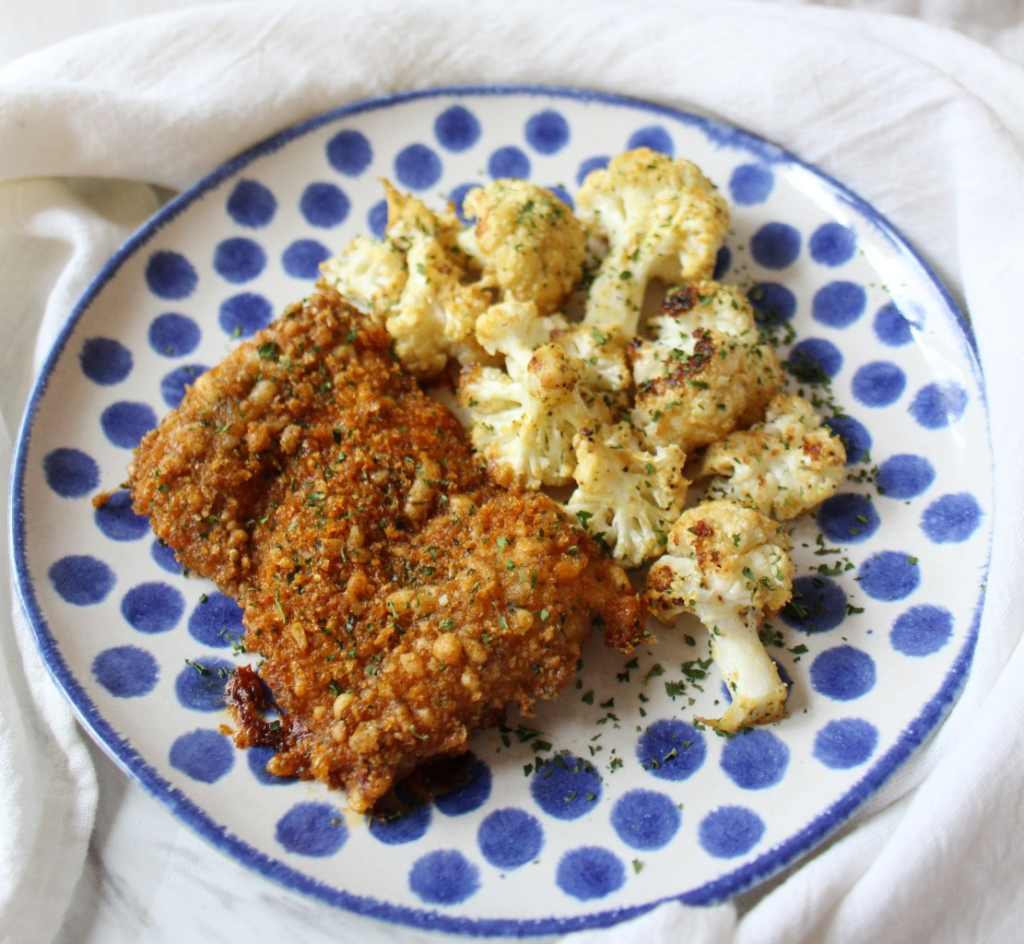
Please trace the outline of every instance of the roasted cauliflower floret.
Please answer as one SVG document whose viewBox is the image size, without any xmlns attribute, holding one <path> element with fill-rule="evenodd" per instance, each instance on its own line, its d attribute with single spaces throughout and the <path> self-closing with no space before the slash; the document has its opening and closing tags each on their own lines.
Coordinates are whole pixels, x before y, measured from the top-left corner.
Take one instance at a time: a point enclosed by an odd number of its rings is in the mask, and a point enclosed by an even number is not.
<svg viewBox="0 0 1024 944">
<path fill-rule="evenodd" d="M 773 348 L 760 340 L 749 303 L 734 287 L 706 281 L 674 288 L 666 295 L 661 314 L 650 318 L 647 327 L 653 338 L 633 341 L 632 368 L 636 391 L 633 420 L 652 440 L 676 443 L 688 453 L 723 438 L 735 429 L 759 421 L 770 398 L 783 386 L 782 370 Z"/>
<path fill-rule="evenodd" d="M 564 324 L 560 327 L 553 327 L 551 339 L 572 355 L 580 359 L 585 366 L 583 382 L 592 390 L 622 393 L 629 391 L 632 386 L 632 375 L 628 357 L 628 339 L 620 334 L 609 335 L 585 324 Z"/>
<path fill-rule="evenodd" d="M 699 466 L 699 477 L 711 476 L 704 490 L 708 497 L 733 499 L 781 521 L 792 519 L 814 508 L 836 491 L 844 475 L 846 454 L 842 441 L 825 426 L 811 404 L 800 396 L 777 394 L 769 403 L 763 421 L 747 430 L 738 430 L 708 448 Z"/>
<path fill-rule="evenodd" d="M 573 440 L 581 430 L 592 429 L 608 419 L 608 410 L 601 401 L 588 397 L 580 381 L 581 365 L 557 345 L 548 343 L 533 352 L 520 376 L 514 376 L 499 368 L 477 365 L 464 369 L 460 382 L 460 401 L 469 413 L 471 438 L 476 451 L 485 458 L 493 479 L 504 487 L 520 486 L 530 488 L 569 484 L 576 464 Z"/>
<path fill-rule="evenodd" d="M 476 320 L 493 300 L 469 268 L 469 260 L 456 244 L 460 225 L 451 207 L 437 215 L 420 200 L 396 190 L 389 182 L 384 181 L 388 210 L 388 222 L 384 239 L 376 244 L 365 237 L 356 237 L 338 257 L 325 261 L 321 267 L 321 281 L 378 318 L 395 341 L 395 353 L 405 368 L 418 376 L 431 376 L 443 370 L 450 356 L 466 362 L 479 359 L 474 334 Z"/>
<path fill-rule="evenodd" d="M 507 371 L 515 379 L 521 378 L 529 359 L 540 346 L 552 343 L 563 349 L 580 372 L 580 381 L 585 389 L 600 396 L 608 402 L 616 402 L 621 398 L 602 396 L 608 392 L 627 391 L 632 382 L 625 341 L 612 339 L 584 326 L 571 323 L 560 313 L 540 317 L 534 303 L 509 300 L 492 306 L 476 321 L 476 340 L 487 355 L 504 357 Z"/>
<path fill-rule="evenodd" d="M 684 508 L 689 482 L 683 473 L 686 456 L 676 445 L 644 445 L 629 424 L 619 423 L 609 427 L 602 427 L 590 435 L 578 435 L 576 442 L 576 467 L 573 477 L 578 485 L 565 506 L 575 515 L 581 526 L 609 551 L 615 560 L 627 567 L 638 567 L 661 551 L 668 539 L 668 533 Z"/>
<path fill-rule="evenodd" d="M 718 251 L 725 241 L 730 221 L 727 203 L 697 166 L 687 160 L 671 158 L 645 147 L 617 155 L 606 168 L 589 173 L 576 197 L 576 213 L 589 233 L 607 242 L 607 251 L 591 284 L 586 305 L 585 322 L 607 333 L 622 332 L 630 336 L 636 332 L 647 285 L 654 278 L 669 282 L 709 278 L 714 272 Z"/>
<path fill-rule="evenodd" d="M 673 527 L 665 554 L 650 566 L 646 593 L 653 614 L 668 623 L 684 612 L 696 615 L 711 633 L 711 654 L 731 694 L 732 704 L 720 718 L 700 720 L 723 731 L 732 732 L 744 726 L 768 723 L 783 718 L 787 689 L 758 635 L 764 617 L 781 609 L 790 600 L 794 567 L 789 555 L 790 539 L 782 525 L 754 510 L 724 499 L 705 502 L 685 512 Z"/>
<path fill-rule="evenodd" d="M 336 289 L 354 306 L 383 325 L 390 311 L 400 297 L 408 276 L 405 251 L 389 239 L 378 240 L 361 234 L 351 240 L 341 253 L 322 262 L 320 266 L 322 285 Z"/>
<path fill-rule="evenodd" d="M 548 190 L 520 179 L 499 179 L 469 192 L 463 202 L 465 216 L 476 219 L 475 226 L 462 232 L 460 240 L 463 249 L 476 259 L 482 270 L 482 285 L 499 289 L 500 298 L 534 302 L 540 315 L 551 314 L 560 308 L 580 281 L 583 270 L 585 238 L 582 226 L 568 206 Z"/>
<path fill-rule="evenodd" d="M 539 316 L 536 305 L 531 301 L 508 300 L 493 305 L 482 314 L 476 323 L 475 332 L 476 341 L 488 355 L 503 357 L 509 374 L 517 379 L 522 376 L 530 359 L 538 348 L 551 342 L 552 331 L 566 327 L 568 323 L 561 316 L 555 315 L 543 318 Z"/>
</svg>

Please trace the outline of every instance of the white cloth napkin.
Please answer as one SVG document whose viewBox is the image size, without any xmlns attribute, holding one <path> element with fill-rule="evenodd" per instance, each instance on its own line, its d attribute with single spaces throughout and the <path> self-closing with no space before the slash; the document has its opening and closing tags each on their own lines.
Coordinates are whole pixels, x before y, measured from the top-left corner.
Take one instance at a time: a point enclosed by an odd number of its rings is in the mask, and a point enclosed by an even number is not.
<svg viewBox="0 0 1024 944">
<path fill-rule="evenodd" d="M 0 68 L 0 386 L 5 460 L 25 400 L 33 346 L 38 361 L 90 276 L 168 190 L 182 189 L 248 145 L 306 117 L 366 96 L 438 85 L 529 82 L 579 86 L 628 94 L 722 118 L 787 147 L 850 186 L 893 221 L 941 275 L 973 320 L 988 388 L 995 452 L 996 508 L 993 559 L 977 655 L 965 691 L 945 725 L 826 848 L 767 886 L 726 905 L 693 911 L 672 903 L 630 925 L 576 936 L 573 941 L 824 942 L 921 942 L 1000 941 L 1018 938 L 1024 918 L 1024 843 L 1014 842 L 1024 821 L 1024 691 L 1022 547 L 1024 428 L 1014 411 L 1024 398 L 1018 283 L 1024 235 L 1024 71 L 971 40 L 905 18 L 745 0 L 631 0 L 527 0 L 449 5 L 422 0 L 267 2 L 167 13 L 68 41 Z M 53 940 L 81 872 L 96 803 L 95 777 L 69 712 L 43 671 L 20 613 L 0 623 L 0 796 L 0 939 L 23 944 Z M 390 929 L 380 939 L 417 939 Z"/>
</svg>

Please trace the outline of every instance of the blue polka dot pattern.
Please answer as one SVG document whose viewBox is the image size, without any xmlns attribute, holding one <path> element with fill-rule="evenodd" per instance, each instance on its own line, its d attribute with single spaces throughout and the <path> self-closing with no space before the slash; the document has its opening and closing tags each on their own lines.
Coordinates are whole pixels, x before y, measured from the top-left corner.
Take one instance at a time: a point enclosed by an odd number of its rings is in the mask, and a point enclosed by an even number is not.
<svg viewBox="0 0 1024 944">
<path fill-rule="evenodd" d="M 867 407 L 877 408 L 890 406 L 902 396 L 907 382 L 905 372 L 894 363 L 887 361 L 874 361 L 859 367 L 854 376 L 852 382 L 852 391 L 856 400 Z"/>
<path fill-rule="evenodd" d="M 525 129 L 525 137 L 529 145 L 540 154 L 549 155 L 554 154 L 563 149 L 568 143 L 570 134 L 569 125 L 563 115 L 556 111 L 548 109 L 534 115 L 527 121 Z"/>
<path fill-rule="evenodd" d="M 574 207 L 574 201 L 572 195 L 565 188 L 558 184 L 550 184 L 546 188 L 567 206 L 572 210 Z"/>
<path fill-rule="evenodd" d="M 626 872 L 622 861 L 609 850 L 595 846 L 586 846 L 568 851 L 559 862 L 556 874 L 556 883 L 563 892 L 581 901 L 586 901 L 604 898 L 618 890 L 625 884 Z"/>
<path fill-rule="evenodd" d="M 323 182 L 316 182 L 307 185 L 300 199 L 299 209 L 307 222 L 314 227 L 328 229 L 340 225 L 348 216 L 351 206 L 350 200 L 341 188 L 334 184 Z"/>
<path fill-rule="evenodd" d="M 910 414 L 922 428 L 932 430 L 944 429 L 961 418 L 966 408 L 968 397 L 963 387 L 955 381 L 928 383 L 916 393 L 910 405 Z"/>
<path fill-rule="evenodd" d="M 128 377 L 133 367 L 133 360 L 131 352 L 117 340 L 99 337 L 88 339 L 84 342 L 80 355 L 80 361 L 83 373 L 92 381 L 103 386 L 110 386 L 120 383 Z"/>
<path fill-rule="evenodd" d="M 371 817 L 369 821 L 369 831 L 374 838 L 387 845 L 398 845 L 416 841 L 426 835 L 431 823 L 431 808 L 425 804 L 389 817 Z"/>
<path fill-rule="evenodd" d="M 455 187 L 449 192 L 448 199 L 452 203 L 459 218 L 463 224 L 471 223 L 475 218 L 468 216 L 468 212 L 464 206 L 464 201 L 469 192 L 478 186 L 476 183 L 464 183 Z"/>
<path fill-rule="evenodd" d="M 981 523 L 983 512 L 976 498 L 971 493 L 964 492 L 942 496 L 931 503 L 924 511 L 921 522 L 922 529 L 929 540 L 936 544 L 959 543 L 966 541 L 976 532 Z"/>
<path fill-rule="evenodd" d="M 675 146 L 671 134 L 663 127 L 659 125 L 653 125 L 639 129 L 630 135 L 627 142 L 627 149 L 633 149 L 645 147 L 671 157 L 675 155 Z"/>
<path fill-rule="evenodd" d="M 330 249 L 318 241 L 310 239 L 300 239 L 292 242 L 284 251 L 282 255 L 282 266 L 285 272 L 292 278 L 313 281 L 319 276 L 319 264 L 332 255 Z"/>
<path fill-rule="evenodd" d="M 503 808 L 492 811 L 481 822 L 477 836 L 478 846 L 486 861 L 497 868 L 508 870 L 515 869 L 533 860 L 540 854 L 544 841 L 543 827 L 535 817 L 520 808 Z"/>
<path fill-rule="evenodd" d="M 367 223 L 370 233 L 378 239 L 383 238 L 386 233 L 389 215 L 386 201 L 382 200 L 372 206 L 367 215 Z M 461 198 L 457 201 L 457 206 L 461 206 Z"/>
<path fill-rule="evenodd" d="M 356 177 L 362 174 L 370 165 L 373 159 L 373 149 L 370 141 L 363 133 L 353 129 L 346 129 L 335 134 L 328 142 L 326 148 L 327 159 L 334 169 L 347 176 Z"/>
<path fill-rule="evenodd" d="M 847 597 L 841 585 L 831 578 L 818 575 L 799 575 L 793 581 L 792 598 L 780 613 L 784 621 L 793 628 L 808 633 L 824 632 L 834 629 L 844 621 L 847 611 Z"/>
<path fill-rule="evenodd" d="M 773 172 L 770 168 L 762 164 L 747 163 L 737 166 L 733 171 L 729 181 L 729 190 L 733 202 L 741 206 L 749 206 L 764 203 L 769 197 L 773 189 L 775 181 Z"/>
<path fill-rule="evenodd" d="M 188 632 L 195 639 L 205 645 L 216 648 L 226 648 L 244 635 L 241 608 L 236 601 L 218 591 L 212 591 L 194 607 L 188 622 Z"/>
<path fill-rule="evenodd" d="M 849 261 L 854 255 L 857 245 L 856 235 L 853 229 L 836 222 L 828 222 L 818 227 L 812 234 L 808 243 L 809 252 L 814 261 L 829 267 L 837 267 Z"/>
<path fill-rule="evenodd" d="M 176 589 L 164 583 L 154 581 L 139 584 L 129 589 L 122 599 L 121 612 L 127 623 L 140 632 L 150 634 L 166 632 L 176 627 L 184 612 L 185 604 L 183 595 Z"/>
<path fill-rule="evenodd" d="M 818 507 L 817 520 L 819 527 L 824 535 L 831 541 L 851 544 L 863 542 L 874 535 L 880 526 L 881 521 L 872 501 L 868 496 L 852 493 L 838 493 L 827 499 Z"/>
<path fill-rule="evenodd" d="M 272 305 L 264 296 L 251 292 L 245 292 L 228 297 L 222 302 L 218 315 L 218 323 L 224 333 L 232 337 L 249 338 L 269 324 L 274 314 Z"/>
<path fill-rule="evenodd" d="M 813 749 L 813 756 L 828 768 L 839 770 L 849 769 L 865 763 L 875 751 L 879 738 L 878 729 L 868 721 L 858 718 L 843 718 L 830 721 L 816 734 Z"/>
<path fill-rule="evenodd" d="M 198 284 L 198 275 L 194 266 L 183 254 L 166 250 L 155 252 L 148 261 L 145 272 L 145 277 L 148 288 L 156 296 L 163 299 L 176 300 L 187 298 L 195 291 Z"/>
<path fill-rule="evenodd" d="M 877 311 L 873 323 L 874 332 L 880 341 L 888 346 L 899 347 L 906 345 L 913 340 L 912 325 L 892 302 L 888 302 Z"/>
<path fill-rule="evenodd" d="M 228 282 L 238 284 L 250 281 L 259 276 L 265 268 L 267 260 L 266 254 L 259 243 L 247 238 L 234 237 L 221 241 L 215 249 L 213 264 L 215 271 Z"/>
<path fill-rule="evenodd" d="M 876 665 L 870 655 L 862 650 L 850 645 L 841 645 L 822 652 L 813 660 L 810 671 L 810 681 L 816 692 L 836 701 L 851 701 L 862 697 L 874 688 L 876 681 Z"/>
<path fill-rule="evenodd" d="M 871 556 L 860 565 L 857 578 L 860 586 L 872 599 L 889 602 L 906 598 L 918 588 L 921 578 L 920 568 L 916 557 L 903 552 L 891 551 L 882 551 Z"/>
<path fill-rule="evenodd" d="M 63 498 L 80 498 L 89 495 L 98 487 L 100 475 L 99 468 L 94 459 L 83 451 L 75 448 L 58 448 L 48 453 L 43 459 L 43 470 L 45 479 L 50 489 Z"/>
<path fill-rule="evenodd" d="M 488 161 L 487 169 L 489 174 L 493 179 L 508 178 L 529 178 L 531 167 L 530 160 L 520 148 L 513 146 L 506 146 L 493 152 Z"/>
<path fill-rule="evenodd" d="M 762 326 L 774 326 L 793 320 L 797 307 L 796 295 L 787 287 L 779 283 L 771 282 L 759 282 L 749 290 L 747 296 L 754 310 L 757 323 Z"/>
<path fill-rule="evenodd" d="M 77 606 L 87 606 L 97 604 L 106 598 L 115 585 L 116 579 L 114 572 L 106 563 L 90 555 L 68 555 L 54 562 L 49 569 L 48 575 L 55 591 L 67 603 Z"/>
<path fill-rule="evenodd" d="M 451 152 L 463 152 L 474 146 L 480 138 L 482 131 L 479 120 L 469 109 L 461 105 L 452 105 L 443 111 L 437 118 L 434 125 L 435 136 L 441 146 Z"/>
<path fill-rule="evenodd" d="M 147 695 L 155 688 L 159 677 L 159 669 L 156 659 L 147 651 L 136 646 L 124 645 L 103 650 L 95 658 L 92 664 L 92 672 L 98 683 L 111 695 L 118 698 L 135 698 Z"/>
<path fill-rule="evenodd" d="M 769 730 L 761 728 L 747 731 L 728 740 L 724 745 L 721 758 L 721 768 L 733 783 L 744 790 L 759 790 L 772 787 L 783 779 L 789 764 L 790 752 L 785 743 Z"/>
<path fill-rule="evenodd" d="M 877 483 L 880 493 L 890 498 L 905 500 L 916 497 L 926 491 L 934 482 L 936 474 L 932 463 L 925 457 L 912 454 L 898 454 L 888 458 L 880 464 L 877 476 Z"/>
<path fill-rule="evenodd" d="M 489 767 L 477 756 L 470 754 L 466 759 L 468 763 L 464 781 L 455 787 L 435 797 L 434 803 L 439 811 L 449 816 L 459 816 L 477 809 L 485 803 L 490 795 L 492 787 L 492 775 Z"/>
<path fill-rule="evenodd" d="M 208 713 L 219 711 L 225 707 L 224 690 L 234 666 L 225 660 L 203 656 L 192 660 L 179 672 L 175 680 L 175 693 L 179 703 L 189 710 Z"/>
<path fill-rule="evenodd" d="M 440 158 L 434 150 L 423 144 L 411 144 L 399 152 L 395 160 L 395 173 L 400 183 L 412 190 L 424 190 L 435 185 L 441 177 L 443 166 Z"/>
<path fill-rule="evenodd" d="M 249 747 L 245 753 L 248 767 L 258 782 L 265 786 L 284 786 L 297 781 L 297 777 L 283 777 L 270 773 L 267 769 L 267 765 L 276 752 L 273 748 L 265 747 Z"/>
<path fill-rule="evenodd" d="M 198 729 L 179 736 L 170 747 L 169 761 L 172 766 L 197 782 L 208 784 L 214 783 L 229 773 L 235 762 L 235 749 L 228 737 L 216 731 L 202 729 Z"/>
<path fill-rule="evenodd" d="M 753 235 L 750 246 L 751 253 L 756 262 L 765 268 L 775 270 L 785 269 L 795 262 L 800 253 L 802 240 L 799 230 L 789 224 L 780 222 L 771 222 L 761 226 Z"/>
<path fill-rule="evenodd" d="M 947 644 L 953 633 L 953 618 L 949 610 L 943 607 L 925 604 L 912 607 L 899 616 L 894 623 L 890 635 L 890 642 L 895 650 L 908 656 L 919 657 L 929 656 L 939 651 Z"/>
<path fill-rule="evenodd" d="M 716 255 L 716 260 L 712 278 L 717 281 L 723 281 L 731 268 L 733 259 L 731 251 L 728 246 L 721 246 Z"/>
<path fill-rule="evenodd" d="M 637 747 L 637 758 L 643 769 L 659 779 L 671 781 L 681 781 L 690 778 L 704 763 L 707 750 L 703 734 L 692 725 L 677 719 L 664 719 L 653 722 L 640 737 Z"/>
<path fill-rule="evenodd" d="M 576 181 L 578 185 L 582 185 L 587 176 L 593 171 L 606 168 L 611 158 L 606 155 L 602 155 L 589 158 L 581 163 L 576 174 Z"/>
<path fill-rule="evenodd" d="M 160 385 L 160 395 L 167 407 L 174 408 L 178 406 L 182 400 L 188 387 L 195 383 L 196 379 L 208 369 L 202 364 L 186 364 L 174 369 L 162 378 Z"/>
<path fill-rule="evenodd" d="M 723 806 L 711 812 L 701 821 L 698 832 L 699 843 L 708 854 L 717 858 L 733 858 L 744 855 L 756 846 L 764 834 L 765 826 L 760 817 L 752 810 L 739 806 Z"/>
<path fill-rule="evenodd" d="M 633 789 L 623 794 L 612 809 L 611 823 L 618 837 L 627 845 L 634 849 L 647 851 L 663 848 L 675 837 L 682 823 L 682 814 L 677 804 L 665 794 L 647 789 Z"/>
<path fill-rule="evenodd" d="M 530 781 L 530 791 L 535 802 L 547 814 L 561 820 L 574 820 L 592 811 L 600 799 L 602 791 L 601 779 L 595 768 L 586 760 L 570 755 L 557 754 L 552 758 L 538 762 Z"/>
<path fill-rule="evenodd" d="M 846 466 L 869 461 L 873 442 L 871 435 L 867 428 L 855 418 L 850 416 L 832 416 L 825 419 L 825 424 L 836 435 L 840 437 L 844 444 L 847 456 Z"/>
<path fill-rule="evenodd" d="M 831 327 L 842 329 L 851 326 L 862 316 L 866 308 L 867 296 L 865 289 L 857 283 L 848 281 L 832 281 L 821 288 L 813 295 L 811 313 L 813 320 Z"/>
<path fill-rule="evenodd" d="M 348 830 L 340 811 L 333 804 L 317 802 L 303 802 L 295 805 L 277 822 L 275 833 L 277 841 L 288 852 L 311 857 L 327 857 L 336 854 L 348 840 Z"/>
<path fill-rule="evenodd" d="M 792 347 L 784 367 L 800 382 L 810 384 L 822 384 L 835 377 L 843 366 L 843 356 L 839 348 L 829 340 L 818 338 L 809 338 L 799 342 Z"/>
<path fill-rule="evenodd" d="M 118 491 L 109 496 L 106 501 L 99 505 L 93 512 L 95 524 L 104 536 L 111 540 L 119 542 L 141 540 L 149 534 L 149 518 L 135 514 L 130 493 L 126 491 Z"/>
<path fill-rule="evenodd" d="M 151 556 L 161 569 L 172 574 L 180 574 L 182 571 L 182 567 L 175 557 L 173 549 L 157 540 L 152 543 L 151 550 Z"/>
<path fill-rule="evenodd" d="M 258 181 L 242 179 L 237 182 L 227 199 L 226 208 L 229 215 L 237 224 L 249 228 L 261 228 L 270 224 L 274 217 L 277 207 L 277 201 L 270 189 Z"/>
<path fill-rule="evenodd" d="M 115 446 L 125 449 L 135 449 L 144 435 L 157 425 L 157 416 L 147 403 L 122 401 L 111 405 L 104 410 L 100 419 L 101 427 L 108 441 Z"/>
<path fill-rule="evenodd" d="M 457 850 L 437 850 L 421 857 L 413 865 L 409 875 L 409 888 L 425 903 L 439 905 L 454 905 L 465 901 L 477 892 L 480 887 L 480 876 L 478 867 Z"/>
<path fill-rule="evenodd" d="M 150 347 L 158 354 L 168 357 L 176 357 L 188 355 L 197 348 L 201 340 L 201 331 L 197 323 L 190 317 L 176 313 L 167 313 L 157 316 L 151 323 L 148 336 Z"/>
</svg>

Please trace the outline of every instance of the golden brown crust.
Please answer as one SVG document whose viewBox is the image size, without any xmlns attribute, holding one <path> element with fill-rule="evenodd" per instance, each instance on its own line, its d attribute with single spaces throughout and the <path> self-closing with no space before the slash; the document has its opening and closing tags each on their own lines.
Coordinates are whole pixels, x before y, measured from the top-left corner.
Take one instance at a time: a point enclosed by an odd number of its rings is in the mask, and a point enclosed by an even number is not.
<svg viewBox="0 0 1024 944">
<path fill-rule="evenodd" d="M 384 332 L 369 326 L 330 291 L 296 306 L 198 381 L 180 406 L 141 444 L 129 475 L 136 508 L 193 572 L 211 579 L 243 605 L 247 648 L 266 659 L 259 672 L 285 713 L 287 735 L 270 769 L 344 787 L 354 810 L 368 810 L 393 782 L 428 757 L 466 751 L 472 731 L 499 721 L 510 702 L 528 712 L 536 698 L 552 698 L 574 674 L 582 642 L 599 623 L 609 644 L 628 650 L 642 637 L 645 607 L 622 572 L 545 495 L 504 492 L 487 479 L 457 419 L 396 367 Z M 256 741 L 259 732 L 238 709 L 240 747 Z"/>
</svg>

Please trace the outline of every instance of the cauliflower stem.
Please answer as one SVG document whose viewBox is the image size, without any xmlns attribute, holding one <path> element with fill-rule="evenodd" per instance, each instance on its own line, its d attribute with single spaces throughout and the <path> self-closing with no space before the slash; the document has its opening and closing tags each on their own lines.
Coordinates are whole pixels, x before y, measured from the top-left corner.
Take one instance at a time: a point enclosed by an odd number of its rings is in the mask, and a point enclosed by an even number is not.
<svg viewBox="0 0 1024 944">
<path fill-rule="evenodd" d="M 711 655 L 730 692 L 733 702 L 721 718 L 700 720 L 723 731 L 734 732 L 745 726 L 780 720 L 784 715 L 787 689 L 759 637 L 759 629 L 766 614 L 777 612 L 791 597 L 794 566 L 788 553 L 790 538 L 781 525 L 758 512 L 728 500 L 712 500 L 687 510 L 677 521 L 670 534 L 666 554 L 653 563 L 648 574 L 647 596 L 654 615 L 666 622 L 673 622 L 679 614 L 690 612 L 698 617 L 711 634 Z"/>
</svg>

